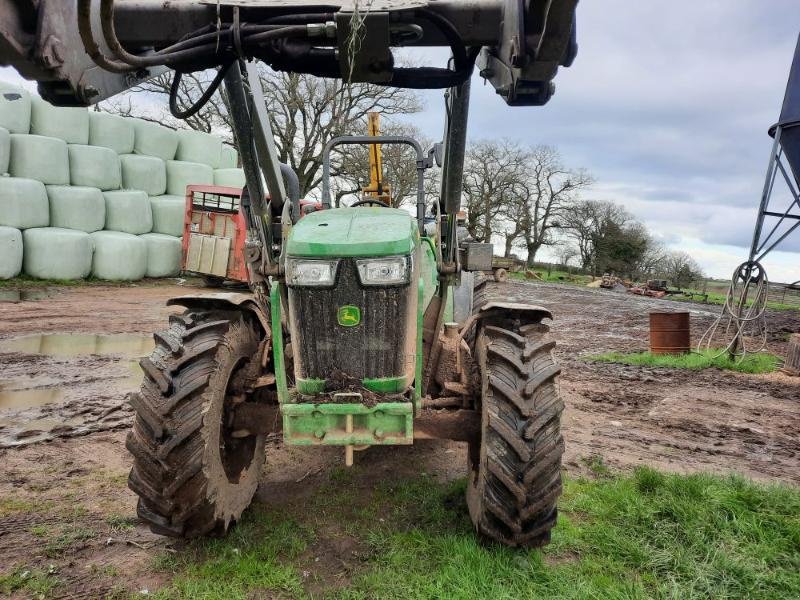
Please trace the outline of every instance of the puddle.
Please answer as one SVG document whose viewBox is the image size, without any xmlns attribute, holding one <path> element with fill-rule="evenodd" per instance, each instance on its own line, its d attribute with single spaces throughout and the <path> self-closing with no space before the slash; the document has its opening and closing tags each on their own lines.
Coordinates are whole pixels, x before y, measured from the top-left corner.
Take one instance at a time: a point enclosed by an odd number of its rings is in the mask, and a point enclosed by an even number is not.
<svg viewBox="0 0 800 600">
<path fill-rule="evenodd" d="M 6 389 L 2 382 L 0 382 L 0 409 L 22 409 L 57 402 L 63 399 L 64 395 L 63 389 L 59 388 L 29 389 Z"/>
<path fill-rule="evenodd" d="M 50 297 L 54 294 L 45 290 L 0 290 L 0 303 L 8 302 L 11 303 L 17 303 L 27 301 L 33 301 L 42 300 Z"/>
<path fill-rule="evenodd" d="M 118 355 L 131 358 L 138 358 L 149 354 L 155 345 L 151 335 L 137 334 L 87 334 L 57 333 L 55 334 L 37 334 L 5 340 L 0 340 L 0 352 L 16 352 L 54 356 L 65 356 L 70 357 L 93 354 L 110 355 Z"/>
<path fill-rule="evenodd" d="M 103 355 L 119 357 L 131 373 L 125 378 L 113 377 L 113 386 L 122 392 L 135 390 L 140 386 L 143 374 L 138 364 L 138 359 L 149 354 L 155 345 L 152 336 L 140 334 L 82 334 L 57 333 L 32 335 L 0 341 L 0 352 L 14 352 L 63 357 L 75 357 L 85 355 Z M 59 381 L 24 378 L 0 380 L 0 410 L 7 409 L 16 410 L 37 407 L 62 401 L 66 395 L 64 386 L 58 385 Z"/>
</svg>

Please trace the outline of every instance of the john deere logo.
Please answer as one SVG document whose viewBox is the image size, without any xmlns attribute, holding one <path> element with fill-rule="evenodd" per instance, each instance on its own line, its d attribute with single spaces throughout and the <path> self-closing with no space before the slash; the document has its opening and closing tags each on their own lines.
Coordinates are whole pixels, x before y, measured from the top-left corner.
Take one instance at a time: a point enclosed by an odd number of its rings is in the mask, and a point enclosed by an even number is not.
<svg viewBox="0 0 800 600">
<path fill-rule="evenodd" d="M 341 326 L 348 327 L 356 326 L 360 323 L 361 319 L 360 309 L 358 307 L 350 305 L 344 305 L 339 308 L 337 312 L 337 318 L 338 322 Z"/>
</svg>

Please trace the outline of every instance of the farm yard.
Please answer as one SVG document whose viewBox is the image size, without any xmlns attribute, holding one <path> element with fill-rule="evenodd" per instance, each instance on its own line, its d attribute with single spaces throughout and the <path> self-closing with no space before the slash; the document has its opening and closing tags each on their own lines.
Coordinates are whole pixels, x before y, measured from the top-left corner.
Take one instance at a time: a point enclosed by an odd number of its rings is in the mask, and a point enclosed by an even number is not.
<svg viewBox="0 0 800 600">
<path fill-rule="evenodd" d="M 125 486 L 130 463 L 124 440 L 133 418 L 125 396 L 138 386 L 135 358 L 149 351 L 151 332 L 160 328 L 171 311 L 165 299 L 194 291 L 192 281 L 163 280 L 132 285 L 35 286 L 22 288 L 23 301 L 0 304 L 0 400 L 0 592 L 13 597 L 125 597 L 148 595 L 165 598 L 442 597 L 602 596 L 795 597 L 800 593 L 798 519 L 800 512 L 800 379 L 777 372 L 755 375 L 715 369 L 687 370 L 596 362 L 587 358 L 612 351 L 627 352 L 647 349 L 647 316 L 653 310 L 690 309 L 693 334 L 697 337 L 716 316 L 716 308 L 561 284 L 515 281 L 491 286 L 492 298 L 534 301 L 553 311 L 561 394 L 566 404 L 563 422 L 565 490 L 551 544 L 540 551 L 517 551 L 479 543 L 472 532 L 462 494 L 467 468 L 466 445 L 430 439 L 408 447 L 374 447 L 356 454 L 354 468 L 344 469 L 342 449 L 285 447 L 277 437 L 270 438 L 255 503 L 227 539 L 181 542 L 151 534 L 136 518 L 136 496 Z M 769 314 L 769 352 L 784 355 L 790 333 L 800 329 L 800 312 L 774 311 Z"/>
</svg>

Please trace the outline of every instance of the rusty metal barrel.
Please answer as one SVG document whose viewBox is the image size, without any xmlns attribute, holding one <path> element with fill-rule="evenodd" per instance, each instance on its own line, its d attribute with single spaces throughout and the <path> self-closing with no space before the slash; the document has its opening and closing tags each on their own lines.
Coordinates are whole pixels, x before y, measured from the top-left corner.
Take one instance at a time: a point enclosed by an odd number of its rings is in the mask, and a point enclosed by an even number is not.
<svg viewBox="0 0 800 600">
<path fill-rule="evenodd" d="M 682 354 L 690 352 L 690 312 L 651 312 L 649 316 L 650 326 L 650 351 L 654 354 Z"/>
</svg>

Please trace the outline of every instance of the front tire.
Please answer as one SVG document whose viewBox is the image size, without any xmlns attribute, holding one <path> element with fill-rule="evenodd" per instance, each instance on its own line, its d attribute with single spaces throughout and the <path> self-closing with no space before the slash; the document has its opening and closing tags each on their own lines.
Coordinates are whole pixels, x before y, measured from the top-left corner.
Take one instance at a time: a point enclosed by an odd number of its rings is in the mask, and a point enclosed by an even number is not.
<svg viewBox="0 0 800 600">
<path fill-rule="evenodd" d="M 562 491 L 560 468 L 564 445 L 560 430 L 560 420 L 564 405 L 554 381 L 560 370 L 552 356 L 553 342 L 547 339 L 547 327 L 539 323 L 524 325 L 508 322 L 482 325 L 476 338 L 474 347 L 480 373 L 481 389 L 480 408 L 482 421 L 480 446 L 470 448 L 470 476 L 467 489 L 467 501 L 471 518 L 479 534 L 485 538 L 510 546 L 530 548 L 539 547 L 549 542 L 551 530 L 557 521 L 556 502 Z"/>
<path fill-rule="evenodd" d="M 155 335 L 156 346 L 151 356 L 140 362 L 145 375 L 141 391 L 132 395 L 131 402 L 136 414 L 134 425 L 125 444 L 135 459 L 129 478 L 129 486 L 139 497 L 137 512 L 156 534 L 187 538 L 223 532 L 238 519 L 252 500 L 265 459 L 265 435 L 232 435 L 226 426 L 231 407 L 244 400 L 260 370 L 260 331 L 257 325 L 238 311 L 202 311 L 188 310 L 183 315 L 170 315 L 170 328 Z"/>
</svg>

